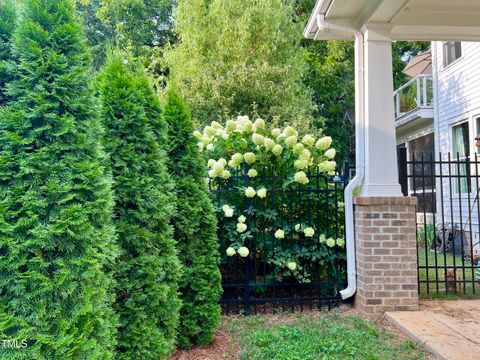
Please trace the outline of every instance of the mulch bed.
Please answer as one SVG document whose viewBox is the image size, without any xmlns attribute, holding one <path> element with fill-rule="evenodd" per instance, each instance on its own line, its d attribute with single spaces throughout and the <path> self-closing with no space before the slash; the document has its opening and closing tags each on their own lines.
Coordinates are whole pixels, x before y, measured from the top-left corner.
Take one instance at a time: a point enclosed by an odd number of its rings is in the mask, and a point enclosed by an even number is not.
<svg viewBox="0 0 480 360">
<path fill-rule="evenodd" d="M 169 360 L 216 360 L 235 359 L 240 351 L 239 346 L 234 341 L 231 335 L 224 331 L 218 330 L 215 335 L 215 338 L 213 343 L 207 346 L 195 348 L 188 350 L 178 350 Z"/>
</svg>

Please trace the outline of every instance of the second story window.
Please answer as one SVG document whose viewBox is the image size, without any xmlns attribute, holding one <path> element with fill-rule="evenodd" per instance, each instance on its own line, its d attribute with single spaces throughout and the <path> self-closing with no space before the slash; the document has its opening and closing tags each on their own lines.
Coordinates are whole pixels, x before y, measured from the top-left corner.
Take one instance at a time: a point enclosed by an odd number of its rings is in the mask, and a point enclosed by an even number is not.
<svg viewBox="0 0 480 360">
<path fill-rule="evenodd" d="M 449 41 L 443 43 L 443 63 L 445 68 L 458 59 L 462 56 L 462 49 L 461 42 L 457 42 Z"/>
</svg>

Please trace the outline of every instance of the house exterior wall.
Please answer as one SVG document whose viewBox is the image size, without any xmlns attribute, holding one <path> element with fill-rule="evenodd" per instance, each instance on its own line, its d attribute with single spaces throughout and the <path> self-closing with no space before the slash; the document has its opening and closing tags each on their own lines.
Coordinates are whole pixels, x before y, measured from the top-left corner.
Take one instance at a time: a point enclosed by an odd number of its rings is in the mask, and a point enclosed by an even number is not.
<svg viewBox="0 0 480 360">
<path fill-rule="evenodd" d="M 456 158 L 453 147 L 453 127 L 467 120 L 469 131 L 469 145 L 470 159 L 474 161 L 476 149 L 474 145 L 474 138 L 480 131 L 477 127 L 476 118 L 480 116 L 480 43 L 470 42 L 462 42 L 462 56 L 446 67 L 444 63 L 442 42 L 432 42 L 432 50 L 437 88 L 437 97 L 438 115 L 436 119 L 438 132 L 436 147 L 437 157 L 439 152 L 443 154 L 441 158 L 446 159 L 449 152 L 452 159 Z M 471 220 L 474 243 L 478 242 L 479 223 L 478 208 L 473 202 L 477 195 L 479 187 L 475 178 L 476 170 L 473 164 L 470 169 L 472 176 L 470 199 L 471 204 L 469 209 L 467 193 L 462 193 L 460 198 L 457 190 L 451 191 L 448 181 L 444 180 L 442 184 L 443 189 L 443 206 L 437 207 L 438 218 L 437 223 L 441 220 L 442 215 L 446 223 L 462 223 L 466 231 L 470 232 L 470 224 L 464 225 L 470 220 L 467 215 L 471 210 Z M 440 190 L 437 184 L 437 203 L 440 205 Z M 449 166 L 444 165 L 442 170 L 446 175 Z M 456 174 L 456 169 L 452 167 L 451 171 Z"/>
</svg>

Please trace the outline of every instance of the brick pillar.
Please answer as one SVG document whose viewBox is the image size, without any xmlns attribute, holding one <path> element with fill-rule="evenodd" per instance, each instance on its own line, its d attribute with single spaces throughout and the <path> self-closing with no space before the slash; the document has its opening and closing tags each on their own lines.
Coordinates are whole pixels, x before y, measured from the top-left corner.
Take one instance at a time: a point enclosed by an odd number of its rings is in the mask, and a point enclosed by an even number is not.
<svg viewBox="0 0 480 360">
<path fill-rule="evenodd" d="M 416 207 L 417 199 L 413 197 L 356 197 L 354 201 L 355 207 L 355 224 L 357 275 L 357 291 L 355 297 L 355 306 L 361 311 L 368 314 L 380 314 L 386 311 L 399 310 L 418 310 L 417 256 L 416 243 Z"/>
</svg>

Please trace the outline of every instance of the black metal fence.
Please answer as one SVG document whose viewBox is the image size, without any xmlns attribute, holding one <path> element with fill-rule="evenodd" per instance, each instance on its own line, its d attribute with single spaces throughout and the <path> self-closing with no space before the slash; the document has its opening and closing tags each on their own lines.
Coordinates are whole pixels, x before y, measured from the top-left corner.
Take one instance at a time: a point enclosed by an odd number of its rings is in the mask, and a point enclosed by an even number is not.
<svg viewBox="0 0 480 360">
<path fill-rule="evenodd" d="M 330 308 L 339 304 L 339 291 L 345 286 L 345 264 L 343 195 L 346 176 L 328 178 L 318 173 L 307 172 L 308 184 L 300 185 L 284 175 L 260 171 L 256 177 L 248 176 L 248 168 L 244 167 L 228 179 L 210 179 L 210 190 L 216 204 L 218 219 L 218 234 L 220 242 L 223 295 L 221 303 L 225 313 L 243 313 L 248 314 L 260 312 L 291 311 L 318 308 Z M 251 187 L 257 191 L 255 196 L 247 197 L 244 190 Z M 249 253 L 244 258 L 245 252 L 240 254 L 240 247 L 246 247 Z M 237 227 L 242 220 L 246 227 Z M 232 247 L 237 252 L 232 255 Z M 227 255 L 228 247 L 231 253 Z M 259 190 L 265 189 L 266 193 Z"/>
<path fill-rule="evenodd" d="M 480 229 L 479 224 L 480 204 L 479 200 L 480 182 L 480 157 L 476 154 L 469 157 L 447 154 L 440 154 L 435 158 L 434 153 L 412 153 L 407 157 L 406 149 L 399 149 L 399 178 L 404 194 L 418 197 L 417 218 L 418 281 L 420 295 L 424 297 L 443 297 L 472 296 L 480 294 Z"/>
</svg>

